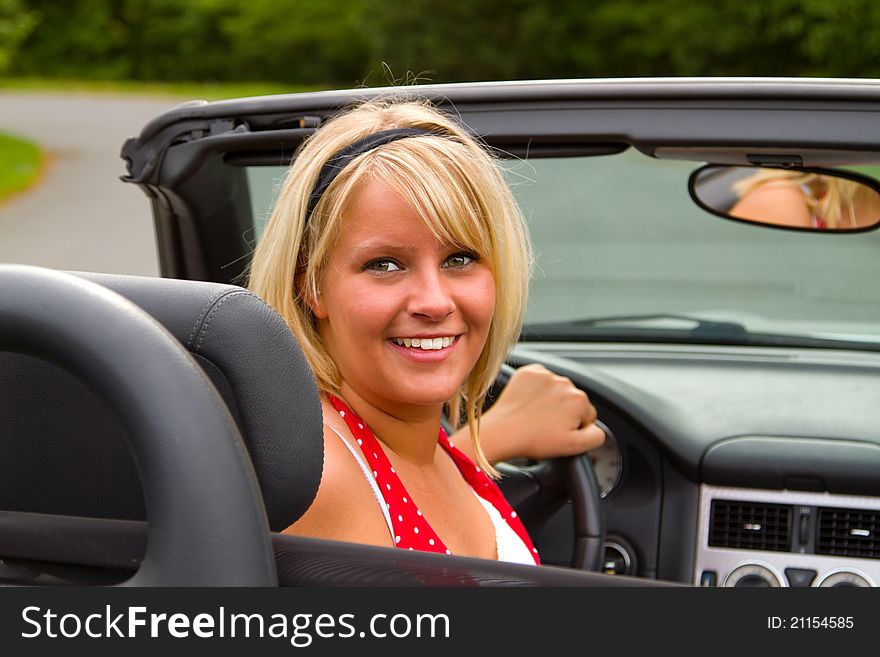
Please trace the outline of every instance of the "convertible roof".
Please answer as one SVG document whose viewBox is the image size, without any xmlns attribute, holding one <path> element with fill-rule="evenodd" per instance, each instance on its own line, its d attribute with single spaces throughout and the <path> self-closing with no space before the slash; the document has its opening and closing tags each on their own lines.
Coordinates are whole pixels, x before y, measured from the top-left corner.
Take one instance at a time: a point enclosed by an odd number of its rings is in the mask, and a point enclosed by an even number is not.
<svg viewBox="0 0 880 657">
<path fill-rule="evenodd" d="M 122 180 L 139 183 L 154 182 L 158 161 L 173 144 L 225 136 L 230 150 L 287 151 L 342 108 L 370 99 L 391 96 L 427 99 L 459 115 L 468 126 L 491 145 L 513 146 L 528 139 L 531 143 L 585 141 L 632 145 L 653 156 L 657 146 L 759 146 L 792 148 L 810 143 L 813 148 L 849 151 L 880 151 L 880 80 L 788 78 L 639 78 L 494 82 L 344 90 L 264 96 L 212 102 L 191 100 L 167 111 L 147 124 L 138 136 L 127 141 L 121 153 L 129 172 Z M 246 134 L 275 132 L 271 140 L 245 139 Z M 828 112 L 848 112 L 848 130 L 842 124 L 843 115 L 829 116 Z M 837 120 L 835 130 L 816 129 Z"/>
<path fill-rule="evenodd" d="M 390 95 L 412 95 L 446 104 L 520 103 L 545 104 L 576 100 L 720 100 L 729 100 L 880 101 L 880 80 L 870 79 L 785 78 L 645 78 L 508 81 L 370 88 L 261 96 L 210 102 L 202 100 L 189 101 L 169 110 L 146 125 L 137 139 L 147 140 L 170 124 L 184 120 L 220 118 L 232 115 L 254 115 L 281 111 L 290 112 L 307 109 L 335 110 L 363 100 Z"/>
<path fill-rule="evenodd" d="M 244 268 L 250 248 L 244 237 L 253 228 L 246 167 L 288 164 L 301 143 L 330 117 L 356 102 L 391 96 L 425 99 L 457 117 L 470 130 L 503 157 L 535 158 L 604 155 L 634 148 L 652 157 L 724 164 L 825 166 L 880 163 L 880 80 L 845 80 L 754 78 L 711 78 L 699 79 L 643 78 L 473 83 L 343 90 L 256 97 L 214 102 L 192 101 L 171 109 L 145 125 L 139 136 L 127 140 L 120 153 L 128 169 L 122 180 L 138 184 L 152 201 L 163 275 L 219 281 L 234 281 Z"/>
</svg>

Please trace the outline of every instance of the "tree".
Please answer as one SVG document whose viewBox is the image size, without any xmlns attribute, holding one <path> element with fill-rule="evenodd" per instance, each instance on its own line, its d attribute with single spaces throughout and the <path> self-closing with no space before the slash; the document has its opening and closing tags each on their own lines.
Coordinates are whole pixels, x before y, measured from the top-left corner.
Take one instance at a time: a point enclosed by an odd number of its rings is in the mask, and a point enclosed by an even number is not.
<svg viewBox="0 0 880 657">
<path fill-rule="evenodd" d="M 0 0 L 0 74 L 6 73 L 11 64 L 20 44 L 34 28 L 37 22 L 36 15 L 32 12 L 26 11 L 19 0 Z"/>
</svg>

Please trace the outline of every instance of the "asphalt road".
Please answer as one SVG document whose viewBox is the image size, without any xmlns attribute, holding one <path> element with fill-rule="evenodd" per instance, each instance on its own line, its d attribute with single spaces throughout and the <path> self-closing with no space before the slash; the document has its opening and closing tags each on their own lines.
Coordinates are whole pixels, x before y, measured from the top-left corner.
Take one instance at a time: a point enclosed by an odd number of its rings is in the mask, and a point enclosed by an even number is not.
<svg viewBox="0 0 880 657">
<path fill-rule="evenodd" d="M 138 188 L 120 181 L 124 168 L 118 152 L 127 137 L 136 135 L 148 120 L 181 101 L 176 99 L 119 97 L 107 95 L 57 94 L 30 92 L 0 91 L 0 131 L 36 141 L 49 157 L 49 163 L 39 183 L 28 191 L 0 205 L 0 262 L 32 264 L 67 270 L 81 270 L 157 276 L 158 266 L 149 201 Z"/>
</svg>

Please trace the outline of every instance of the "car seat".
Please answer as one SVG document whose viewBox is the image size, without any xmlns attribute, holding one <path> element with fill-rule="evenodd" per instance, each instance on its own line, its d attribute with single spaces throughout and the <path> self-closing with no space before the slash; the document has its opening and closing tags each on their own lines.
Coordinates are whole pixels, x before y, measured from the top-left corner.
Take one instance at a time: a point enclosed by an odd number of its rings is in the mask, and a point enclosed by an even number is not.
<svg viewBox="0 0 880 657">
<path fill-rule="evenodd" d="M 298 345 L 282 319 L 258 297 L 240 287 L 203 282 L 103 274 L 80 273 L 76 275 L 115 291 L 154 317 L 185 347 L 207 375 L 227 404 L 247 447 L 260 486 L 270 529 L 280 531 L 299 518 L 315 497 L 322 470 L 323 446 L 320 403 L 314 379 Z M 56 365 L 27 354 L 0 352 L 0 510 L 20 512 L 24 521 L 34 522 L 33 514 L 47 514 L 46 519 L 97 518 L 114 521 L 136 521 L 146 519 L 140 480 L 121 422 L 104 401 L 72 375 Z M 118 537 L 104 541 L 94 559 L 105 565 L 131 566 L 131 554 L 145 538 L 129 524 L 119 522 L 82 524 L 81 531 Z M 81 544 L 64 535 L 58 524 L 48 524 L 42 534 L 47 543 L 41 549 L 42 561 L 90 561 Z M 23 554 L 13 554 L 16 546 L 6 544 L 0 558 L 26 558 L 31 546 L 22 546 Z M 132 350 L 141 348 L 138 334 L 127 336 Z M 17 516 L 6 514 L 6 527 Z M 75 321 L 75 317 L 61 317 L 61 321 Z M 112 525 L 120 531 L 103 532 Z M 215 472 L 220 483 L 225 473 Z"/>
</svg>

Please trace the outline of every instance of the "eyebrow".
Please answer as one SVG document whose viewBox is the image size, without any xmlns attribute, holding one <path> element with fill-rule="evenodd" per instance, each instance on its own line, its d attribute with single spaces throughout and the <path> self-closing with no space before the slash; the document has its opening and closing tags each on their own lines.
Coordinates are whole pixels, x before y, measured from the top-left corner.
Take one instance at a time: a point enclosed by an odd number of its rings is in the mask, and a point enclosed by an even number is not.
<svg viewBox="0 0 880 657">
<path fill-rule="evenodd" d="M 390 243 L 371 243 L 363 244 L 353 247 L 353 251 L 357 253 L 377 251 L 384 252 L 400 252 L 413 253 L 417 251 L 415 247 L 407 245 L 403 245 Z"/>
</svg>

